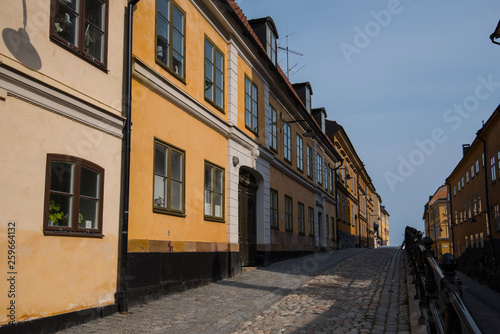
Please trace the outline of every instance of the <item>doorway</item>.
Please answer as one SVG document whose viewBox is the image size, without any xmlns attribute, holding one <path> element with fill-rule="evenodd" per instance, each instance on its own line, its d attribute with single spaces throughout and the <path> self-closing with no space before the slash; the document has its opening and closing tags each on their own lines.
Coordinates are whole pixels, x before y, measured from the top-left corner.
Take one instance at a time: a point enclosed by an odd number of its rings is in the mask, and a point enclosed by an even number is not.
<svg viewBox="0 0 500 334">
<path fill-rule="evenodd" d="M 241 171 L 240 173 L 238 202 L 239 208 L 239 249 L 242 266 L 251 266 L 255 265 L 256 250 L 257 246 L 256 239 L 256 201 L 257 185 L 254 177 L 249 172 Z"/>
</svg>

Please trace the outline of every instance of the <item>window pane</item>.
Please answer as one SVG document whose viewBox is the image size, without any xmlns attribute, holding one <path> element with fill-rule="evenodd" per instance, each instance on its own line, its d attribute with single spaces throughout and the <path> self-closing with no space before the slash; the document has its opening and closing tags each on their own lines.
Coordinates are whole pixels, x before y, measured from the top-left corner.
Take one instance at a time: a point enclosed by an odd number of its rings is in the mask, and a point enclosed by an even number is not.
<svg viewBox="0 0 500 334">
<path fill-rule="evenodd" d="M 207 39 L 205 42 L 205 57 L 212 63 L 214 63 L 213 56 L 213 46 Z"/>
<path fill-rule="evenodd" d="M 171 200 L 170 207 L 172 209 L 181 211 L 183 207 L 182 206 L 182 200 L 183 196 L 182 189 L 182 184 L 181 182 L 173 181 L 172 179 L 171 184 L 171 197 L 170 202 Z"/>
<path fill-rule="evenodd" d="M 221 194 L 215 194 L 215 209 L 214 216 L 218 218 L 222 218 L 222 211 L 223 213 L 222 206 L 223 198 Z"/>
<path fill-rule="evenodd" d="M 49 212 L 49 226 L 60 226 L 71 227 L 72 215 L 72 196 L 50 193 Z"/>
<path fill-rule="evenodd" d="M 173 25 L 175 28 L 176 29 L 182 33 L 184 33 L 184 16 L 174 5 L 173 10 Z"/>
<path fill-rule="evenodd" d="M 168 167 L 167 162 L 168 148 L 165 147 L 157 143 L 155 145 L 155 158 L 154 156 L 155 161 L 154 172 L 155 174 L 159 174 L 163 176 L 167 176 L 167 169 Z"/>
<path fill-rule="evenodd" d="M 223 92 L 218 87 L 216 90 L 216 101 L 215 99 L 216 104 L 222 108 L 223 106 Z"/>
<path fill-rule="evenodd" d="M 215 52 L 216 56 L 216 67 L 221 71 L 223 71 L 224 67 L 223 66 L 223 59 L 224 59 L 222 54 L 218 51 Z"/>
<path fill-rule="evenodd" d="M 169 16 L 170 1 L 168 0 L 157 0 L 157 9 L 164 17 L 168 18 L 170 15 Z"/>
<path fill-rule="evenodd" d="M 184 51 L 183 44 L 184 37 L 176 30 L 174 28 L 173 35 L 173 49 L 181 56 L 183 56 Z"/>
<path fill-rule="evenodd" d="M 73 175 L 73 169 L 74 167 L 72 163 L 56 162 L 51 162 L 51 173 L 50 190 L 68 193 L 73 194 L 73 183 L 72 179 Z"/>
<path fill-rule="evenodd" d="M 103 61 L 104 39 L 104 34 L 99 30 L 92 26 L 87 23 L 84 38 L 84 51 L 100 61 Z"/>
<path fill-rule="evenodd" d="M 172 150 L 171 153 L 171 178 L 174 180 L 178 181 L 182 181 L 183 167 L 183 160 L 182 162 L 183 155 L 180 153 L 176 151 Z"/>
<path fill-rule="evenodd" d="M 85 16 L 86 20 L 90 22 L 94 25 L 98 27 L 99 29 L 104 30 L 104 21 L 105 7 L 105 3 L 100 0 L 85 0 Z"/>
<path fill-rule="evenodd" d="M 207 190 L 205 190 L 205 199 L 204 214 L 208 216 L 212 216 L 213 214 L 212 210 L 213 206 L 213 194 L 211 191 Z"/>
<path fill-rule="evenodd" d="M 89 228 L 94 229 L 98 228 L 98 200 L 80 198 L 80 202 L 79 211 L 80 209 L 78 220 L 80 228 Z"/>
<path fill-rule="evenodd" d="M 73 11 L 78 12 L 79 10 L 79 4 L 80 6 L 79 0 L 60 0 L 57 2 L 61 2 L 65 5 L 71 8 Z"/>
<path fill-rule="evenodd" d="M 92 197 L 99 198 L 99 192 L 98 194 L 99 186 L 99 173 L 85 167 L 82 167 L 81 170 L 80 191 L 80 195 Z"/>
<path fill-rule="evenodd" d="M 214 176 L 214 169 L 213 167 L 209 165 L 205 165 L 205 189 L 208 190 L 213 190 Z"/>
<path fill-rule="evenodd" d="M 173 55 L 173 69 L 175 73 L 182 77 L 184 76 L 183 67 L 183 57 L 176 52 L 174 50 Z"/>
<path fill-rule="evenodd" d="M 161 176 L 155 175 L 154 178 L 154 200 L 153 205 L 159 207 L 166 207 L 167 189 L 167 179 Z"/>
<path fill-rule="evenodd" d="M 215 81 L 218 88 L 222 89 L 223 87 L 223 74 L 219 71 L 217 69 L 216 74 L 216 76 Z"/>
<path fill-rule="evenodd" d="M 218 169 L 216 169 L 215 174 L 215 191 L 218 193 L 223 193 L 223 180 L 224 174 L 222 170 Z"/>
<path fill-rule="evenodd" d="M 64 6 L 59 4 L 59 2 L 56 2 L 55 23 L 54 29 L 56 34 L 70 43 L 77 46 L 79 45 L 78 40 L 78 32 L 79 18 L 78 14 L 68 9 Z"/>
</svg>

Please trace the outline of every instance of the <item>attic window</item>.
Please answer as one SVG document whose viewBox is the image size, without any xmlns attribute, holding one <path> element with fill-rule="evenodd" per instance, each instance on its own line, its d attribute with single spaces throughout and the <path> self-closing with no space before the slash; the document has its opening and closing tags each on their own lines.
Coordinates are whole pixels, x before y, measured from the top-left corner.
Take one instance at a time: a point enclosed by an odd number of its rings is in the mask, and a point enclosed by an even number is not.
<svg viewBox="0 0 500 334">
<path fill-rule="evenodd" d="M 268 24 L 266 27 L 267 33 L 266 42 L 267 40 L 267 48 L 266 50 L 268 55 L 272 62 L 276 65 L 276 52 L 277 50 L 276 37 L 271 28 Z"/>
<path fill-rule="evenodd" d="M 306 92 L 305 95 L 306 108 L 309 113 L 311 113 L 311 97 L 310 90 L 308 86 L 306 86 L 305 89 Z"/>
</svg>

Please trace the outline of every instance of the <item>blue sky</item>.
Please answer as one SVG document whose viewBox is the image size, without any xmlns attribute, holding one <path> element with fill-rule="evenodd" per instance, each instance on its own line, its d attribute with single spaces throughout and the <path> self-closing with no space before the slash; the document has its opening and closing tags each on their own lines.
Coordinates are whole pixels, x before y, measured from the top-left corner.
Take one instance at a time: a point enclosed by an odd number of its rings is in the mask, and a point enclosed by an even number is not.
<svg viewBox="0 0 500 334">
<path fill-rule="evenodd" d="M 286 34 L 289 49 L 299 52 L 304 56 L 289 54 L 289 66 L 300 70 L 290 74 L 291 83 L 309 81 L 313 87 L 312 107 L 326 107 L 329 120 L 335 120 L 343 126 L 368 172 L 390 215 L 390 231 L 391 245 L 401 244 L 405 226 L 412 226 L 423 231 L 423 208 L 429 197 L 443 184 L 462 156 L 462 145 L 473 141 L 476 133 L 500 103 L 500 45 L 492 44 L 489 38 L 500 18 L 500 0 L 446 0 L 438 1 L 408 0 L 357 0 L 236 0 L 248 19 L 272 16 L 279 33 L 278 45 L 286 48 Z M 281 67 L 286 71 L 286 54 L 280 50 L 278 57 Z"/>
</svg>

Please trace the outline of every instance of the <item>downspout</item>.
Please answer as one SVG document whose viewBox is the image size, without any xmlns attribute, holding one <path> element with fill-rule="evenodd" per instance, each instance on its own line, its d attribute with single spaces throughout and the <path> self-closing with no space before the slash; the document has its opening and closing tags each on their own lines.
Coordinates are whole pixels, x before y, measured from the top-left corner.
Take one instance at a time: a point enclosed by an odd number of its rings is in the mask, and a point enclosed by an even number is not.
<svg viewBox="0 0 500 334">
<path fill-rule="evenodd" d="M 124 83 L 125 88 L 124 92 L 125 98 L 125 119 L 124 137 L 125 147 L 123 169 L 123 195 L 121 241 L 121 258 L 119 270 L 119 287 L 116 300 L 118 305 L 118 311 L 121 313 L 128 313 L 127 292 L 126 275 L 127 263 L 128 241 L 129 204 L 130 180 L 130 167 L 131 135 L 132 126 L 131 115 L 132 85 L 132 50 L 133 16 L 134 6 L 141 0 L 128 0 L 126 15 L 126 40 L 125 55 L 126 63 Z"/>
<path fill-rule="evenodd" d="M 492 227 L 492 220 L 490 220 L 490 207 L 489 198 L 488 185 L 488 181 L 487 168 L 488 170 L 487 162 L 487 158 L 486 141 L 482 138 L 480 136 L 481 129 L 477 133 L 477 138 L 483 142 L 484 161 L 484 165 L 485 171 L 484 169 L 485 181 L 486 203 L 487 208 L 486 213 L 487 217 L 490 240 L 492 255 L 493 264 L 496 269 L 496 263 L 494 243 L 491 225 Z"/>
</svg>

